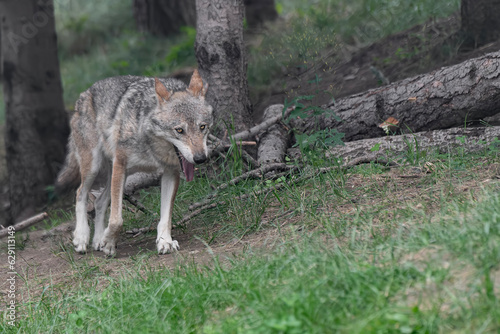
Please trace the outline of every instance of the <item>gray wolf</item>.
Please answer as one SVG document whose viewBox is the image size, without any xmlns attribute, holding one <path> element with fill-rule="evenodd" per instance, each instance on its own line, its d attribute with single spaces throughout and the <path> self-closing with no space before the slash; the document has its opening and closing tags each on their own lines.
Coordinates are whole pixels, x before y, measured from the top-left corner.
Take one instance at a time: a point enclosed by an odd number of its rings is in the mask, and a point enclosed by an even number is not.
<svg viewBox="0 0 500 334">
<path fill-rule="evenodd" d="M 204 101 L 208 86 L 204 82 L 196 69 L 188 86 L 178 80 L 130 76 L 111 77 L 97 82 L 81 95 L 75 106 L 75 112 L 70 122 L 71 132 L 68 144 L 68 152 L 65 164 L 56 181 L 56 189 L 70 183 L 81 182 L 76 194 L 76 225 L 73 235 L 73 243 L 77 252 L 86 253 L 91 235 L 86 212 L 88 194 L 97 175 L 102 172 L 106 177 L 105 187 L 101 194 L 95 201 L 95 229 L 92 245 L 94 250 L 99 250 L 110 256 L 115 255 L 117 241 L 122 224 L 122 203 L 123 189 L 127 174 L 138 172 L 162 172 L 161 185 L 161 215 L 157 230 L 157 250 L 160 255 L 179 249 L 178 241 L 172 239 L 171 232 L 172 224 L 171 219 L 174 199 L 179 185 L 179 176 L 182 167 L 188 181 L 193 180 L 194 164 L 203 163 L 208 157 L 207 140 L 209 130 L 213 123 L 212 107 Z M 108 227 L 104 226 L 106 211 L 111 201 L 111 205 Z"/>
</svg>

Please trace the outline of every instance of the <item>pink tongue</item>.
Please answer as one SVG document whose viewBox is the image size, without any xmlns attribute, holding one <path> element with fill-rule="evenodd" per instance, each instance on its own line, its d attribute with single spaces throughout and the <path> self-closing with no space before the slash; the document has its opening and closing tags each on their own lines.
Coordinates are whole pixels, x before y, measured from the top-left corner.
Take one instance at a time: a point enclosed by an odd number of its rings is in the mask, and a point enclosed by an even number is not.
<svg viewBox="0 0 500 334">
<path fill-rule="evenodd" d="M 193 180 L 194 176 L 194 165 L 186 160 L 185 158 L 182 158 L 182 167 L 187 181 L 189 182 Z"/>
</svg>

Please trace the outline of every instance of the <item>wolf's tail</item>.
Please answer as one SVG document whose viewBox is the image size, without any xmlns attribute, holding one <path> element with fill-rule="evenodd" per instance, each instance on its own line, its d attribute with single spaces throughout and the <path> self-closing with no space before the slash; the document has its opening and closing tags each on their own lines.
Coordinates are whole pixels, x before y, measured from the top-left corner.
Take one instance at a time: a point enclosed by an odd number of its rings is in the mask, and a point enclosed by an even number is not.
<svg viewBox="0 0 500 334">
<path fill-rule="evenodd" d="M 81 180 L 79 163 L 78 163 L 75 152 L 70 143 L 68 150 L 69 151 L 62 169 L 59 173 L 55 185 L 55 190 L 56 194 L 63 194 L 69 191 L 76 189 L 79 185 Z"/>
</svg>

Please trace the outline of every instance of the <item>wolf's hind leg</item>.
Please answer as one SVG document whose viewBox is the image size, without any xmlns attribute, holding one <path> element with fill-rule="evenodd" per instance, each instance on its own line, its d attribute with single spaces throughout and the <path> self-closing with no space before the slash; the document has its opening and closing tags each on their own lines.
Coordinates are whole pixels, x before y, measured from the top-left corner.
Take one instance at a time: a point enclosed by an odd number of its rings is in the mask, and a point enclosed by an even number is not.
<svg viewBox="0 0 500 334">
<path fill-rule="evenodd" d="M 100 244 L 103 238 L 106 213 L 108 207 L 110 202 L 111 175 L 111 170 L 109 167 L 106 172 L 106 183 L 104 188 L 102 192 L 99 196 L 95 201 L 95 209 L 96 211 L 94 235 L 92 245 L 94 250 L 100 250 Z"/>
<path fill-rule="evenodd" d="M 172 214 L 174 201 L 179 184 L 179 170 L 176 168 L 171 168 L 164 171 L 161 182 L 161 217 L 157 229 L 158 235 L 156 240 L 158 253 L 161 254 L 165 254 L 180 248 L 177 241 L 172 239 L 171 235 L 172 223 Z"/>
<path fill-rule="evenodd" d="M 87 211 L 87 205 L 88 193 L 97 175 L 99 168 L 98 161 L 95 161 L 89 153 L 87 157 L 82 157 L 80 166 L 81 174 L 81 184 L 77 191 L 76 200 L 76 226 L 73 235 L 73 243 L 75 247 L 75 251 L 81 253 L 86 253 L 90 237 L 90 229 L 88 224 Z"/>
</svg>

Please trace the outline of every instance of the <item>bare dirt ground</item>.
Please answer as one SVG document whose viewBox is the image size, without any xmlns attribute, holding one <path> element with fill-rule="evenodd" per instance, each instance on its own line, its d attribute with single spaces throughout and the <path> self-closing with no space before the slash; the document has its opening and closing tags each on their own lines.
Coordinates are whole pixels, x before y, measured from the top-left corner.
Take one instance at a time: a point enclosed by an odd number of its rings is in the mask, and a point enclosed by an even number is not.
<svg viewBox="0 0 500 334">
<path fill-rule="evenodd" d="M 258 232 L 236 240 L 219 240 L 209 247 L 197 238 L 200 227 L 192 226 L 184 230 L 174 229 L 173 233 L 182 248 L 178 253 L 161 256 L 155 254 L 155 232 L 134 238 L 123 233 L 120 238 L 116 258 L 108 259 L 100 252 L 91 251 L 84 255 L 73 253 L 71 243 L 71 233 L 74 221 L 64 223 L 50 230 L 42 230 L 31 232 L 18 240 L 23 240 L 23 247 L 16 252 L 16 269 L 22 279 L 17 279 L 22 298 L 26 298 L 31 294 L 40 294 L 44 286 L 51 284 L 61 285 L 74 284 L 76 279 L 84 279 L 86 275 L 119 275 L 134 263 L 141 261 L 153 267 L 172 267 L 177 261 L 187 259 L 202 264 L 209 263 L 213 256 L 229 257 L 251 248 L 262 248 L 280 241 L 283 231 L 272 226 L 284 226 L 297 229 L 296 225 L 289 224 L 288 218 L 279 218 Z M 459 27 L 459 18 L 455 16 L 441 21 L 431 21 L 401 33 L 386 38 L 377 43 L 363 48 L 344 48 L 342 55 L 330 55 L 339 65 L 333 70 L 323 72 L 324 62 L 306 71 L 298 70 L 283 79 L 288 81 L 286 91 L 275 90 L 256 104 L 256 115 L 267 106 L 273 103 L 281 103 L 292 87 L 300 96 L 309 94 L 312 88 L 300 84 L 312 79 L 316 73 L 322 73 L 322 80 L 314 90 L 329 90 L 332 85 L 337 98 L 380 86 L 379 78 L 374 74 L 373 67 L 392 82 L 410 76 L 431 71 L 435 69 L 500 49 L 500 42 L 490 44 L 478 50 L 448 52 L 454 45 L 445 43 Z M 372 205 L 384 201 L 390 204 L 412 201 L 438 205 L 440 190 L 450 186 L 454 179 L 430 180 L 426 183 L 427 176 L 407 170 L 393 170 L 375 177 L 352 175 L 345 186 L 353 195 L 357 205 Z M 479 165 L 473 177 L 466 176 L 458 191 L 471 196 L 484 185 L 497 182 L 498 165 Z M 390 197 L 383 199 L 364 193 L 369 184 L 395 188 Z M 0 264 L 0 293 L 4 294 L 6 281 L 7 265 L 3 259 Z M 346 202 L 336 209 L 344 213 L 356 211 L 356 205 Z M 319 96 L 314 102 L 320 104 L 328 102 L 331 96 Z M 324 212 L 332 211 L 332 207 L 323 207 Z M 0 200 L 0 205 L 5 205 L 5 195 Z M 273 220 L 273 213 L 268 213 L 268 221 Z M 5 248 L 5 239 L 0 242 L 1 249 Z M 295 222 L 301 217 L 294 217 Z"/>
</svg>

